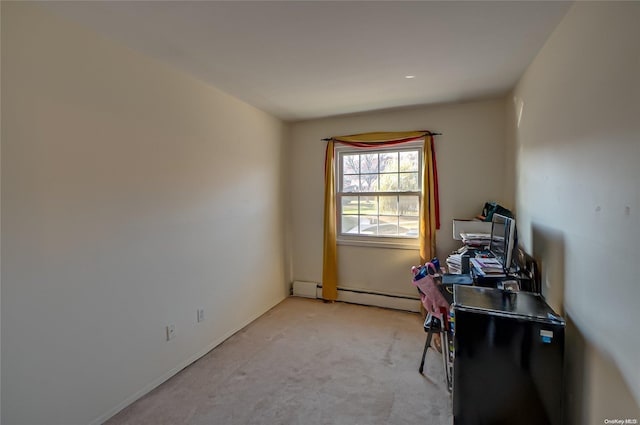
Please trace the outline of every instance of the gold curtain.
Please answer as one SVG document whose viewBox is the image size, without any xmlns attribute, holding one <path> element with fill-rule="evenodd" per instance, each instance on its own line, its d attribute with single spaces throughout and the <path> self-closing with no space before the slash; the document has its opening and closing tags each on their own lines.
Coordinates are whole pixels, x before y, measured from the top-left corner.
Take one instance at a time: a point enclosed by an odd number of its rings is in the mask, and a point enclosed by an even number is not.
<svg viewBox="0 0 640 425">
<path fill-rule="evenodd" d="M 334 140 L 330 140 L 327 145 L 325 163 L 325 192 L 324 215 L 323 273 L 322 290 L 322 295 L 323 299 L 333 301 L 337 300 L 337 268 L 336 215 L 334 161 Z"/>
<path fill-rule="evenodd" d="M 425 139 L 423 151 L 422 200 L 419 225 L 420 229 L 420 259 L 422 265 L 435 256 L 436 248 L 436 240 L 437 218 L 438 214 L 437 207 L 436 188 L 437 176 L 435 172 L 435 157 L 432 140 L 433 136 L 429 135 Z"/>
<path fill-rule="evenodd" d="M 327 145 L 325 164 L 324 240 L 323 255 L 323 272 L 322 293 L 323 299 L 333 301 L 337 299 L 337 234 L 336 219 L 337 215 L 335 197 L 335 144 L 340 143 L 361 148 L 387 146 L 424 138 L 422 187 L 422 201 L 420 219 L 420 256 L 423 263 L 435 256 L 435 231 L 439 224 L 438 212 L 437 181 L 437 171 L 433 146 L 433 135 L 428 131 L 412 131 L 410 132 L 384 132 L 368 133 L 336 137 L 331 138 Z"/>
</svg>

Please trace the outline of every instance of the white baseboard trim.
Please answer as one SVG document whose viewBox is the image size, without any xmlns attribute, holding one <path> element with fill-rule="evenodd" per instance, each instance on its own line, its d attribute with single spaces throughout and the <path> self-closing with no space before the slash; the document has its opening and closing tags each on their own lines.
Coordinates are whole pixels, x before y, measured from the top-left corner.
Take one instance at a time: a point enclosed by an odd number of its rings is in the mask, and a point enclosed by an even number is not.
<svg viewBox="0 0 640 425">
<path fill-rule="evenodd" d="M 193 363 L 208 353 L 233 335 L 283 301 L 286 297 L 281 299 L 262 312 L 252 316 L 236 329 L 233 329 L 226 333 L 186 360 L 182 362 L 141 389 L 102 415 L 90 422 L 90 425 L 101 425 L 109 419 L 114 416 L 128 406 L 153 390 L 185 368 Z"/>
<path fill-rule="evenodd" d="M 373 306 L 413 312 L 420 312 L 420 301 L 418 297 L 370 291 L 346 287 L 338 287 L 338 294 L 337 301 L 363 305 Z M 322 299 L 322 286 L 314 282 L 293 281 L 293 296 Z"/>
<path fill-rule="evenodd" d="M 415 298 L 378 293 L 344 288 L 338 288 L 338 294 L 337 301 L 363 305 L 380 307 L 406 311 L 415 312 L 420 312 L 420 300 Z M 321 297 L 322 288 L 318 288 Z"/>
</svg>

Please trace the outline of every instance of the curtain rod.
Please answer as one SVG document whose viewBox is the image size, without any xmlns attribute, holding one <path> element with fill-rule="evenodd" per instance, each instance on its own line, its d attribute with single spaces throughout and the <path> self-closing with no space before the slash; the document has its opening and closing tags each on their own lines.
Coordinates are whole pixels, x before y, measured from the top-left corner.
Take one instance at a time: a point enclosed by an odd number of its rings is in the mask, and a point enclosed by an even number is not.
<svg viewBox="0 0 640 425">
<path fill-rule="evenodd" d="M 442 135 L 442 133 L 434 132 L 429 132 L 429 135 L 433 136 L 437 136 Z M 322 139 L 320 140 L 322 141 L 329 141 L 333 138 L 324 138 Z"/>
</svg>

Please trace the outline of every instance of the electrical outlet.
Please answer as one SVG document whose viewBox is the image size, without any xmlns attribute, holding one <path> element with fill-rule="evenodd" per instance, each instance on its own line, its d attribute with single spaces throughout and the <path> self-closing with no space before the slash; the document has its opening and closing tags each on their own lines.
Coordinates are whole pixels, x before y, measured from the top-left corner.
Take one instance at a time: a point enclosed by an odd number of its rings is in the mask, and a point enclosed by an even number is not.
<svg viewBox="0 0 640 425">
<path fill-rule="evenodd" d="M 198 309 L 197 312 L 197 322 L 203 322 L 204 320 L 204 309 Z"/>
<path fill-rule="evenodd" d="M 168 325 L 166 328 L 166 336 L 167 342 L 175 337 L 175 325 L 171 324 L 173 325 Z"/>
</svg>

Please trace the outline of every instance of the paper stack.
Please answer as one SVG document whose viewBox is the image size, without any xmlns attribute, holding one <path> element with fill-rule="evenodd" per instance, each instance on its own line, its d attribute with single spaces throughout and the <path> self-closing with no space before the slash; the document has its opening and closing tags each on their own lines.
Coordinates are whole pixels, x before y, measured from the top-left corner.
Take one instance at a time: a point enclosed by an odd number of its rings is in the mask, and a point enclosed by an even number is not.
<svg viewBox="0 0 640 425">
<path fill-rule="evenodd" d="M 449 255 L 446 260 L 447 267 L 450 274 L 461 274 L 462 272 L 462 268 L 461 264 L 462 260 L 462 255 L 457 253 L 456 253 Z"/>
<path fill-rule="evenodd" d="M 504 276 L 504 270 L 503 266 L 497 259 L 493 258 L 474 258 L 470 260 L 470 261 L 478 275 L 483 276 L 496 276 L 494 277 Z"/>
<path fill-rule="evenodd" d="M 485 233 L 461 233 L 462 240 L 465 245 L 470 247 L 479 248 L 483 248 L 489 246 L 491 241 L 491 234 Z"/>
</svg>

